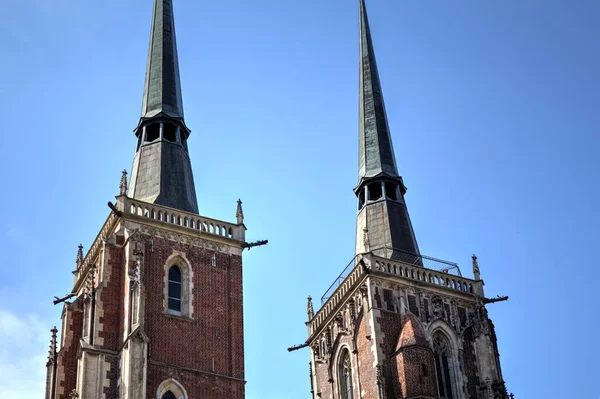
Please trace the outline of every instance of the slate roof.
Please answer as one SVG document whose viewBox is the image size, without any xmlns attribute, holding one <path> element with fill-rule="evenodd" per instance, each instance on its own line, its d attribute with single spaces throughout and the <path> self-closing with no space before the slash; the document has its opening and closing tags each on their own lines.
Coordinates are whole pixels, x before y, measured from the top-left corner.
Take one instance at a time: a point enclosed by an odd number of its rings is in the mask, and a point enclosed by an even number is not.
<svg viewBox="0 0 600 399">
<path fill-rule="evenodd" d="M 184 115 L 180 80 L 172 0 L 155 0 L 154 5 L 149 52 L 142 107 L 142 118 L 149 118 L 162 113 L 177 119 L 183 119 Z"/>
<path fill-rule="evenodd" d="M 399 177 L 397 170 L 394 152 L 389 130 L 383 96 L 374 51 L 365 3 L 365 0 L 360 0 L 360 75 L 359 162 L 359 185 L 366 178 L 373 177 L 383 174 L 393 177 Z"/>
</svg>

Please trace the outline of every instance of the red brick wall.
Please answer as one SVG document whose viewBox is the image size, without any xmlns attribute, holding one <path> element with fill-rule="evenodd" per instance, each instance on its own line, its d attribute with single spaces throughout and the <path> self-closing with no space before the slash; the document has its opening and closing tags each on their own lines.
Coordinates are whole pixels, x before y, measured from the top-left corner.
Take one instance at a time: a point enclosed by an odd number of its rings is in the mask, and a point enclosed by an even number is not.
<svg viewBox="0 0 600 399">
<path fill-rule="evenodd" d="M 412 346 L 401 351 L 397 356 L 397 368 L 401 384 L 401 393 L 403 398 L 422 396 L 436 397 L 437 393 L 435 369 L 434 357 L 432 351 L 427 349 L 416 346 Z M 422 370 L 424 365 L 427 370 Z"/>
<path fill-rule="evenodd" d="M 330 381 L 328 368 L 328 364 L 322 361 L 315 362 L 315 367 L 314 371 L 316 380 L 315 394 L 321 394 L 320 397 L 324 398 L 328 398 L 332 397 L 332 385 Z"/>
<path fill-rule="evenodd" d="M 385 391 L 388 397 L 397 397 L 400 391 L 399 375 L 394 354 L 402 326 L 402 319 L 400 315 L 395 313 L 384 311 L 382 310 L 376 321 L 379 325 L 380 330 L 382 334 L 379 339 L 383 338 L 380 345 L 384 356 L 383 363 L 383 374 L 385 382 Z"/>
<path fill-rule="evenodd" d="M 107 246 L 106 249 L 109 255 L 108 261 L 104 264 L 104 276 L 107 280 L 103 281 L 103 287 L 99 288 L 97 295 L 97 307 L 102 306 L 103 311 L 103 316 L 98 318 L 99 324 L 95 327 L 98 332 L 98 336 L 103 338 L 104 342 L 102 348 L 115 351 L 119 351 L 122 343 L 123 315 L 123 303 L 124 299 L 123 292 L 124 277 L 123 252 L 122 248 Z"/>
<path fill-rule="evenodd" d="M 363 399 L 377 399 L 378 397 L 377 372 L 373 365 L 375 364 L 375 356 L 372 349 L 374 336 L 373 333 L 367 325 L 367 321 L 362 317 L 358 328 L 357 345 L 359 361 L 359 373 L 361 389 L 364 392 Z M 371 340 L 367 339 L 367 335 L 371 335 Z"/>
<path fill-rule="evenodd" d="M 67 325 L 65 330 L 64 345 L 60 350 L 58 357 L 57 380 L 57 399 L 66 399 L 71 391 L 76 388 L 77 376 L 77 354 L 79 346 L 79 342 L 82 336 L 83 320 L 82 298 L 77 298 L 71 305 L 67 305 L 65 319 Z"/>
<path fill-rule="evenodd" d="M 148 365 L 148 386 L 146 394 L 147 398 L 156 398 L 156 393 L 160 384 L 167 379 L 172 378 L 176 380 L 184 386 L 189 398 L 193 399 L 197 398 L 202 399 L 244 399 L 244 382 L 240 381 L 217 377 L 202 373 L 154 364 Z"/>
<path fill-rule="evenodd" d="M 232 398 L 243 397 L 243 383 L 224 378 L 212 377 L 208 378 L 201 374 L 196 375 L 181 368 L 185 368 L 210 372 L 213 358 L 215 363 L 214 373 L 244 380 L 243 342 L 242 263 L 240 256 L 229 255 L 154 237 L 153 246 L 146 244 L 144 278 L 146 297 L 146 332 L 149 338 L 149 362 L 155 361 L 173 366 L 170 372 L 186 376 L 187 384 L 179 379 L 187 390 L 190 397 L 215 398 Z M 164 311 L 164 265 L 175 250 L 183 253 L 192 265 L 193 275 L 193 320 L 184 319 L 166 315 Z M 148 392 L 155 393 L 159 385 L 164 379 L 165 373 L 155 366 L 149 367 Z M 217 395 L 209 396 L 200 392 L 214 392 L 214 387 L 224 390 Z M 211 266 L 212 254 L 216 254 L 216 267 Z M 198 394 L 194 395 L 188 387 L 189 383 Z"/>
</svg>

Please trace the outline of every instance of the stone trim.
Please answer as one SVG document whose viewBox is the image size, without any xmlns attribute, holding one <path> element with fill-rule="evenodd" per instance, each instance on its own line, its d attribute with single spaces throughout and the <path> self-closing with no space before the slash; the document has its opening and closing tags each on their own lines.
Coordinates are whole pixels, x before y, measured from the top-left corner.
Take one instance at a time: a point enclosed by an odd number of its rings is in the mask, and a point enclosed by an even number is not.
<svg viewBox="0 0 600 399">
<path fill-rule="evenodd" d="M 175 395 L 177 399 L 188 399 L 187 392 L 181 383 L 174 379 L 170 378 L 162 382 L 157 389 L 157 393 L 156 398 L 158 399 L 162 399 L 162 396 L 169 391 L 170 391 Z"/>
<path fill-rule="evenodd" d="M 438 319 L 429 325 L 427 330 L 432 347 L 433 347 L 433 336 L 436 334 L 442 334 L 447 341 L 451 348 L 450 368 L 452 383 L 453 397 L 459 399 L 464 399 L 465 397 L 462 389 L 463 385 L 463 379 L 462 368 L 459 359 L 459 351 L 462 350 L 462 345 L 460 340 L 451 326 L 442 319 Z"/>
<path fill-rule="evenodd" d="M 178 369 L 183 371 L 187 371 L 201 374 L 208 375 L 218 378 L 222 378 L 239 382 L 246 384 L 246 380 L 227 375 L 210 372 L 188 367 L 183 367 L 169 364 L 164 362 L 160 362 L 155 360 L 149 360 L 148 363 L 152 365 L 163 367 Z"/>
<path fill-rule="evenodd" d="M 164 268 L 163 303 L 163 312 L 168 315 L 180 317 L 186 319 L 193 319 L 193 271 L 192 266 L 185 253 L 178 251 L 173 251 L 165 263 Z M 174 313 L 168 309 L 168 276 L 170 268 L 174 266 L 179 267 L 182 277 L 181 308 L 180 314 Z"/>
</svg>

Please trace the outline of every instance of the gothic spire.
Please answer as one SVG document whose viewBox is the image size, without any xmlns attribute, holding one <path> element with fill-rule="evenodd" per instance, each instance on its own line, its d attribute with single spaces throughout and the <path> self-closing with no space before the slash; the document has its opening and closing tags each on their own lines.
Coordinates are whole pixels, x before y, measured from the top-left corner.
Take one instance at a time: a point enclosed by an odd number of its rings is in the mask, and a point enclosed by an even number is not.
<svg viewBox="0 0 600 399">
<path fill-rule="evenodd" d="M 399 178 L 388 125 L 384 101 L 375 56 L 368 19 L 365 2 L 364 0 L 360 0 L 360 95 L 359 112 L 360 116 L 359 135 L 359 184 L 366 178 L 382 175 Z"/>
<path fill-rule="evenodd" d="M 179 73 L 172 0 L 155 0 L 154 5 L 148 61 L 143 100 L 142 117 L 135 131 L 138 141 L 127 194 L 131 198 L 197 214 L 198 210 L 194 181 L 188 150 L 187 141 L 191 132 L 185 125 Z"/>
<path fill-rule="evenodd" d="M 389 257 L 397 259 L 412 259 L 419 254 L 417 243 L 404 199 L 406 189 L 398 172 L 391 138 L 386 113 L 366 8 L 365 0 L 359 0 L 360 31 L 359 126 L 359 182 L 354 191 L 358 197 L 358 208 L 356 244 L 356 254 L 372 252 L 379 256 Z"/>
<path fill-rule="evenodd" d="M 183 109 L 175 31 L 172 0 L 154 0 L 154 7 L 146 75 L 143 99 L 142 118 L 152 117 L 162 113 L 175 119 L 183 119 Z"/>
</svg>

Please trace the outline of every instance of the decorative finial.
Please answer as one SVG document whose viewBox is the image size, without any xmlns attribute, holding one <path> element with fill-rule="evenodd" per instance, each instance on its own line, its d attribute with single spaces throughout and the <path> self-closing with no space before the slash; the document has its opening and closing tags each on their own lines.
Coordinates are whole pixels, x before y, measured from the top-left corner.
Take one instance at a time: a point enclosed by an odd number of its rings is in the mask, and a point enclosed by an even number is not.
<svg viewBox="0 0 600 399">
<path fill-rule="evenodd" d="M 310 321 L 314 316 L 314 312 L 312 300 L 312 296 L 311 298 L 310 294 L 307 298 L 307 310 L 308 320 Z"/>
<path fill-rule="evenodd" d="M 515 397 L 513 393 L 512 392 L 509 396 L 510 399 L 514 399 L 514 397 Z"/>
<path fill-rule="evenodd" d="M 47 366 L 54 363 L 56 361 L 57 349 L 57 333 L 58 331 L 55 325 L 52 330 L 50 330 L 52 334 L 50 343 L 48 359 Z"/>
<path fill-rule="evenodd" d="M 125 170 L 123 170 L 119 187 L 120 191 L 120 195 L 126 195 L 128 189 L 127 182 L 127 171 Z"/>
<path fill-rule="evenodd" d="M 78 270 L 81 266 L 83 262 L 83 245 L 80 243 L 78 247 L 77 255 L 76 258 L 76 262 L 77 268 Z"/>
<path fill-rule="evenodd" d="M 75 399 L 79 398 L 79 395 L 76 390 L 77 389 L 73 389 L 69 395 L 69 398 L 71 399 Z"/>
<path fill-rule="evenodd" d="M 237 204 L 237 210 L 236 214 L 237 222 L 238 225 L 244 223 L 244 216 L 241 199 L 238 199 Z"/>
<path fill-rule="evenodd" d="M 365 252 L 369 252 L 370 250 L 370 242 L 368 229 L 366 227 L 364 228 L 363 229 L 363 243 L 365 250 Z"/>
<path fill-rule="evenodd" d="M 480 280 L 480 270 L 478 265 L 477 256 L 474 254 L 472 257 L 473 265 L 473 269 L 474 279 L 476 280 Z"/>
</svg>

